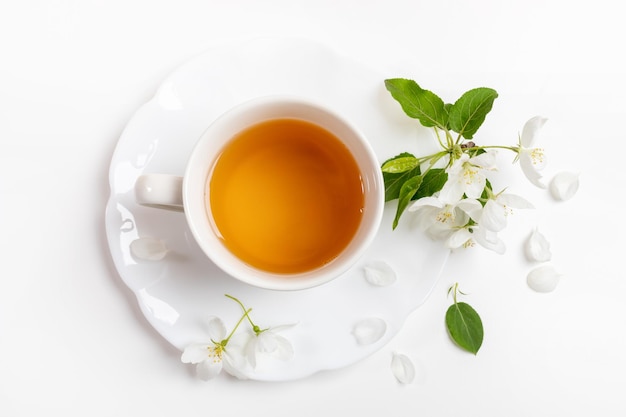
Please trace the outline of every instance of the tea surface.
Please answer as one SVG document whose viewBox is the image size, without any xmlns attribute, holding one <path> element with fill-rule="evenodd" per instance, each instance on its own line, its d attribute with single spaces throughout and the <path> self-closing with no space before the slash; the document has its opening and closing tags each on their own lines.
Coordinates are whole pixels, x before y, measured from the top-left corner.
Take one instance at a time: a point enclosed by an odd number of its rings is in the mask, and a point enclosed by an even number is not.
<svg viewBox="0 0 626 417">
<path fill-rule="evenodd" d="M 343 143 L 329 132 L 313 124 L 295 119 L 275 119 L 253 126 L 235 136 L 218 157 L 207 185 L 207 204 L 211 210 L 214 224 L 228 249 L 246 263 L 259 269 L 277 273 L 296 273 L 311 270 L 332 261 L 348 244 L 356 232 L 362 217 L 364 201 L 364 193 L 361 175 L 355 160 Z"/>
</svg>

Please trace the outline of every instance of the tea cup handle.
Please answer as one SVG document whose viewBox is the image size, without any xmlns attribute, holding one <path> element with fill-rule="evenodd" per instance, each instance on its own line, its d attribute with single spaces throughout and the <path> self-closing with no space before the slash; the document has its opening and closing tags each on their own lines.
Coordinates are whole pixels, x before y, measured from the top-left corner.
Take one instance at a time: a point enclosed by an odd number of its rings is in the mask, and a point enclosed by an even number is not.
<svg viewBox="0 0 626 417">
<path fill-rule="evenodd" d="M 134 186 L 136 200 L 138 204 L 151 207 L 172 210 L 183 211 L 183 205 L 182 190 L 183 178 L 179 176 L 164 174 L 145 174 L 138 177 Z"/>
</svg>

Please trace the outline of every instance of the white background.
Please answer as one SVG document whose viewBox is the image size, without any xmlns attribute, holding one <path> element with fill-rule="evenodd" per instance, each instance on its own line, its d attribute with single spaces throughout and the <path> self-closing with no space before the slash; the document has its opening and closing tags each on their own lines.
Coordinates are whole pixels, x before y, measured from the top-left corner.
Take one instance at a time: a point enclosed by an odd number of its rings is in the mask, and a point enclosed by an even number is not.
<svg viewBox="0 0 626 417">
<path fill-rule="evenodd" d="M 67 416 L 272 415 L 276 416 L 363 415 L 493 416 L 622 415 L 626 412 L 626 335 L 625 278 L 622 265 L 624 247 L 620 197 L 624 189 L 623 156 L 626 80 L 623 47 L 626 31 L 618 1 L 517 1 L 352 1 L 326 0 L 138 1 L 4 0 L 0 5 L 0 417 L 44 415 L 54 412 Z M 408 77 L 452 101 L 468 89 L 485 85 L 501 93 L 479 134 L 488 141 L 514 144 L 525 120 L 539 113 L 549 119 L 541 138 L 549 158 L 545 179 L 562 170 L 580 172 L 581 189 L 571 201 L 555 202 L 546 191 L 530 187 L 514 165 L 504 167 L 505 184 L 534 203 L 537 210 L 516 213 L 503 236 L 509 249 L 502 257 L 479 248 L 453 253 L 429 300 L 409 317 L 403 329 L 386 347 L 355 365 L 292 382 L 268 383 L 235 380 L 224 375 L 208 383 L 197 380 L 176 351 L 149 326 L 111 263 L 104 231 L 104 209 L 108 196 L 108 166 L 118 138 L 136 108 L 151 98 L 162 79 L 181 64 L 215 44 L 264 35 L 296 35 L 318 40 L 383 70 L 387 77 Z M 476 357 L 461 350 L 451 343 L 442 320 L 450 301 L 445 292 L 456 281 L 468 295 L 462 298 L 480 311 L 485 327 L 485 343 Z M 553 264 L 563 275 L 557 290 L 546 295 L 533 292 L 526 284 L 526 275 L 533 266 L 522 255 L 523 240 L 536 225 L 552 242 Z M 416 365 L 417 377 L 410 385 L 399 385 L 389 368 L 392 352 L 405 353 Z"/>
</svg>

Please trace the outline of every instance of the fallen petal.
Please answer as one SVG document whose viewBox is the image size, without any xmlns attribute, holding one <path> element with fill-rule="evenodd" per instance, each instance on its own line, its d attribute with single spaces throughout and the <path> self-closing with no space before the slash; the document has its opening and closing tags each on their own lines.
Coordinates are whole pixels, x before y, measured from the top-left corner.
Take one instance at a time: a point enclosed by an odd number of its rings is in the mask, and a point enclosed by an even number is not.
<svg viewBox="0 0 626 417">
<path fill-rule="evenodd" d="M 397 279 L 395 271 L 386 263 L 382 261 L 373 261 L 364 266 L 365 277 L 368 282 L 374 285 L 379 286 L 387 286 L 393 284 Z"/>
<path fill-rule="evenodd" d="M 359 345 L 368 345 L 377 341 L 385 334 L 387 326 L 385 321 L 379 318 L 368 318 L 357 323 L 354 327 L 352 333 Z"/>
<path fill-rule="evenodd" d="M 159 239 L 148 237 L 141 238 L 138 238 L 131 242 L 130 247 L 131 254 L 137 259 L 152 261 L 158 261 L 163 259 L 167 255 L 168 250 L 164 243 Z"/>
<path fill-rule="evenodd" d="M 539 232 L 538 229 L 535 229 L 528 238 L 525 245 L 525 252 L 527 259 L 531 261 L 542 262 L 548 262 L 551 258 L 550 244 L 547 240 L 544 235 Z"/>
<path fill-rule="evenodd" d="M 546 293 L 554 290 L 559 282 L 561 275 L 556 271 L 552 265 L 547 264 L 537 267 L 529 272 L 527 279 L 528 286 L 535 291 Z"/>
<path fill-rule="evenodd" d="M 555 175 L 550 184 L 550 192 L 555 199 L 562 201 L 568 200 L 574 196 L 578 190 L 579 186 L 579 174 L 568 172 L 562 172 Z"/>
<path fill-rule="evenodd" d="M 414 380 L 415 376 L 415 368 L 412 362 L 406 355 L 402 354 L 394 353 L 392 359 L 391 364 L 391 368 L 392 372 L 398 381 L 403 384 L 409 384 Z"/>
</svg>

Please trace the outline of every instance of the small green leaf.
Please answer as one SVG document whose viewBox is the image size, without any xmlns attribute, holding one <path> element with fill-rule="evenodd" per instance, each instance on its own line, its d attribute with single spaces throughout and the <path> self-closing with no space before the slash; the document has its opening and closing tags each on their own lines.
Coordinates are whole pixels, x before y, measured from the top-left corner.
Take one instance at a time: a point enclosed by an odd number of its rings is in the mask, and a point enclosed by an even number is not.
<svg viewBox="0 0 626 417">
<path fill-rule="evenodd" d="M 417 175 L 405 181 L 400 190 L 398 199 L 399 199 L 395 217 L 394 219 L 392 228 L 395 229 L 402 214 L 417 191 L 419 189 L 423 179 L 422 175 Z"/>
<path fill-rule="evenodd" d="M 412 155 L 397 157 L 387 161 L 383 164 L 381 168 L 383 172 L 388 173 L 401 173 L 412 170 L 419 165 L 419 160 Z"/>
<path fill-rule="evenodd" d="M 448 113 L 441 98 L 430 91 L 422 89 L 415 81 L 407 79 L 398 78 L 385 80 L 385 86 L 394 99 L 398 101 L 404 111 L 408 116 L 419 120 L 422 125 L 426 127 L 432 127 L 436 126 L 444 130 L 448 122 Z"/>
<path fill-rule="evenodd" d="M 409 179 L 420 174 L 420 166 L 415 166 L 412 170 L 396 173 L 392 173 L 383 171 L 383 176 L 385 187 L 385 202 L 393 200 L 399 197 L 401 186 Z M 382 165 L 383 167 L 394 160 L 404 158 L 415 158 L 411 153 L 404 152 L 386 161 Z"/>
<path fill-rule="evenodd" d="M 487 114 L 491 111 L 494 100 L 499 96 L 495 90 L 488 88 L 477 88 L 468 91 L 461 96 L 449 109 L 449 125 L 450 129 L 460 134 L 467 139 L 471 139 L 484 121 Z"/>
<path fill-rule="evenodd" d="M 476 355 L 482 344 L 484 332 L 481 319 L 477 312 L 467 303 L 455 301 L 447 310 L 445 319 L 447 328 L 452 339 L 462 348 Z"/>
<path fill-rule="evenodd" d="M 423 181 L 420 187 L 417 192 L 413 197 L 413 200 L 434 195 L 436 192 L 440 191 L 447 180 L 448 176 L 444 169 L 439 168 L 435 168 L 428 171 L 423 177 Z"/>
</svg>

